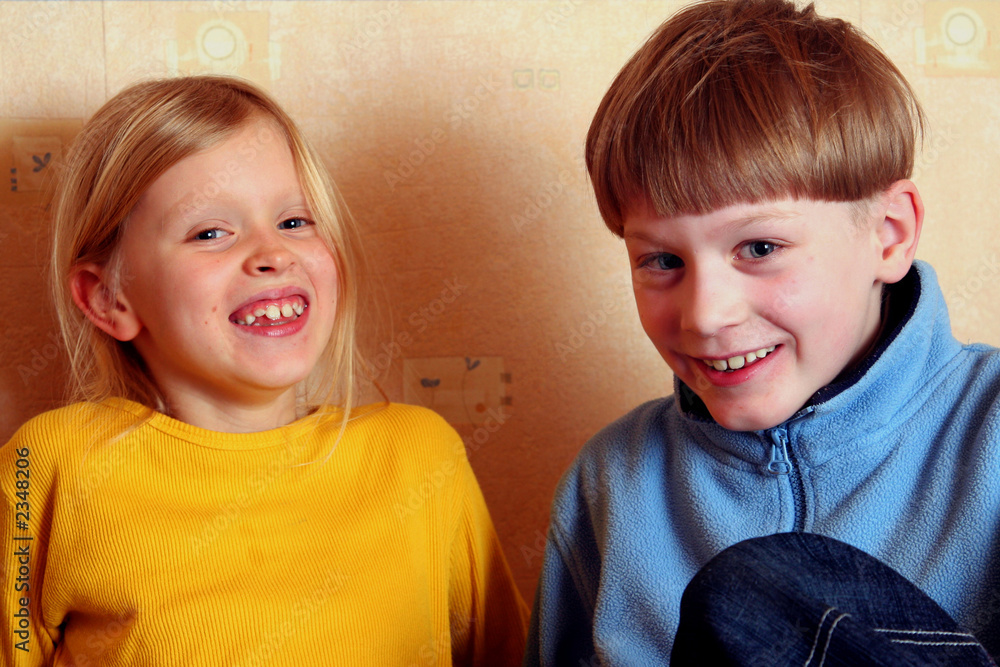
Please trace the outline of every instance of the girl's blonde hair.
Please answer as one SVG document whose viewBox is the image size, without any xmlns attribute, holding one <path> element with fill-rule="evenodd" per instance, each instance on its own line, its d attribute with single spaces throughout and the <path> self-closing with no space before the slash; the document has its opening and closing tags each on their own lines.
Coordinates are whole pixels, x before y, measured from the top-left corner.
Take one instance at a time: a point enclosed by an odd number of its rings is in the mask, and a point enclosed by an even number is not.
<svg viewBox="0 0 1000 667">
<path fill-rule="evenodd" d="M 356 397 L 355 382 L 360 365 L 356 335 L 358 304 L 359 245 L 355 226 L 323 163 L 307 143 L 292 120 L 268 94 L 247 81 L 223 76 L 195 76 L 138 83 L 113 96 L 87 123 L 70 148 L 59 175 L 53 205 L 54 241 L 50 267 L 60 328 L 68 350 L 70 365 L 69 399 L 97 402 L 116 395 L 166 413 L 167 405 L 132 344 L 117 341 L 93 325 L 74 303 L 69 286 L 74 267 L 91 262 L 104 267 L 107 286 L 113 297 L 125 279 L 117 252 L 130 215 L 140 198 L 160 175 L 184 158 L 217 145 L 234 135 L 246 124 L 262 118 L 272 121 L 282 132 L 291 151 L 305 196 L 318 230 L 334 257 L 339 277 L 334 328 L 315 377 L 310 378 L 304 400 L 308 408 L 333 400 L 343 406 L 345 420 Z"/>
</svg>

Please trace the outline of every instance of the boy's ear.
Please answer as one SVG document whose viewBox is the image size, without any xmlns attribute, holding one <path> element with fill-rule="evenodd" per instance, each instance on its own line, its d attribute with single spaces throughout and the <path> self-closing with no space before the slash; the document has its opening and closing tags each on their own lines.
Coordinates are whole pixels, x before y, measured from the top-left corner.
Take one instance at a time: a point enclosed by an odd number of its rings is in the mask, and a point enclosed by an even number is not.
<svg viewBox="0 0 1000 667">
<path fill-rule="evenodd" d="M 117 340 L 124 342 L 134 339 L 143 327 L 122 293 L 114 294 L 105 280 L 106 274 L 104 267 L 91 263 L 76 266 L 70 276 L 70 290 L 74 303 L 94 325 Z"/>
<path fill-rule="evenodd" d="M 881 250 L 881 259 L 877 279 L 883 283 L 891 284 L 899 281 L 906 275 L 912 265 L 920 235 L 924 214 L 924 208 L 918 190 L 912 181 L 904 179 L 895 182 L 883 194 L 884 213 L 877 222 L 877 235 Z"/>
</svg>

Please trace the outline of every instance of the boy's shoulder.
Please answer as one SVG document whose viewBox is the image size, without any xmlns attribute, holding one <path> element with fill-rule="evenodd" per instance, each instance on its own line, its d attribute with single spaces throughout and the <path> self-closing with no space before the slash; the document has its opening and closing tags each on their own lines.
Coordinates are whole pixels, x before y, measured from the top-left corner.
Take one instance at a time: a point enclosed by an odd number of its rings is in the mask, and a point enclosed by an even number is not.
<svg viewBox="0 0 1000 667">
<path fill-rule="evenodd" d="M 581 453 L 592 451 L 596 453 L 607 448 L 620 449 L 623 444 L 629 444 L 633 446 L 640 446 L 659 443 L 663 436 L 666 424 L 676 409 L 676 395 L 672 394 L 667 396 L 645 402 L 599 430 L 588 442 Z"/>
<path fill-rule="evenodd" d="M 664 456 L 669 448 L 672 440 L 684 427 L 679 422 L 683 420 L 676 404 L 676 395 L 673 394 L 643 403 L 601 429 L 586 442 L 563 477 L 563 484 L 570 484 L 574 479 L 588 486 L 599 479 L 605 481 L 628 471 L 647 467 L 653 460 Z"/>
</svg>

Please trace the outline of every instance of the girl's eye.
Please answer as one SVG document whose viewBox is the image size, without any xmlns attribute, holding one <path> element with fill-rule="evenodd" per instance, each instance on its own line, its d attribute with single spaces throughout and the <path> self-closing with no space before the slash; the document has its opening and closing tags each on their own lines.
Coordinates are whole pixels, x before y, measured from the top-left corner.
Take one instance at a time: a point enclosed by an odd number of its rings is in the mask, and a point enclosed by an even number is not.
<svg viewBox="0 0 1000 667">
<path fill-rule="evenodd" d="M 290 218 L 279 223 L 278 227 L 282 230 L 288 230 L 299 229 L 314 223 L 303 218 Z"/>
<path fill-rule="evenodd" d="M 223 237 L 229 235 L 229 232 L 216 228 L 211 229 L 207 229 L 197 233 L 194 237 L 195 240 L 215 240 Z"/>
<path fill-rule="evenodd" d="M 742 246 L 738 254 L 742 259 L 759 259 L 771 254 L 777 250 L 779 246 L 771 242 L 758 240 L 749 242 Z"/>
<path fill-rule="evenodd" d="M 643 266 L 656 270 L 665 271 L 681 268 L 683 266 L 683 262 L 678 256 L 667 253 L 658 253 L 651 256 L 642 263 Z"/>
</svg>

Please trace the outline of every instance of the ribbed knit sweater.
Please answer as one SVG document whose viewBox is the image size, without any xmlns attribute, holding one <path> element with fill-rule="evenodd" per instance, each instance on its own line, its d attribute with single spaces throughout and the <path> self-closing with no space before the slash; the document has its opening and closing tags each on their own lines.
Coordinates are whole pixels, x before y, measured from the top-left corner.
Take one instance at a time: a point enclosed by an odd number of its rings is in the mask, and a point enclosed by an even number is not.
<svg viewBox="0 0 1000 667">
<path fill-rule="evenodd" d="M 186 424 L 117 398 L 101 404 L 77 404 L 40 415 L 24 425 L 0 451 L 3 631 L 0 641 L 4 665 L 414 665 L 511 665 L 520 661 L 526 629 L 526 609 L 513 582 L 459 436 L 441 419 L 425 409 L 400 405 L 360 408 L 334 449 L 341 413 L 331 408 L 278 429 L 250 434 L 215 433 Z"/>
</svg>

